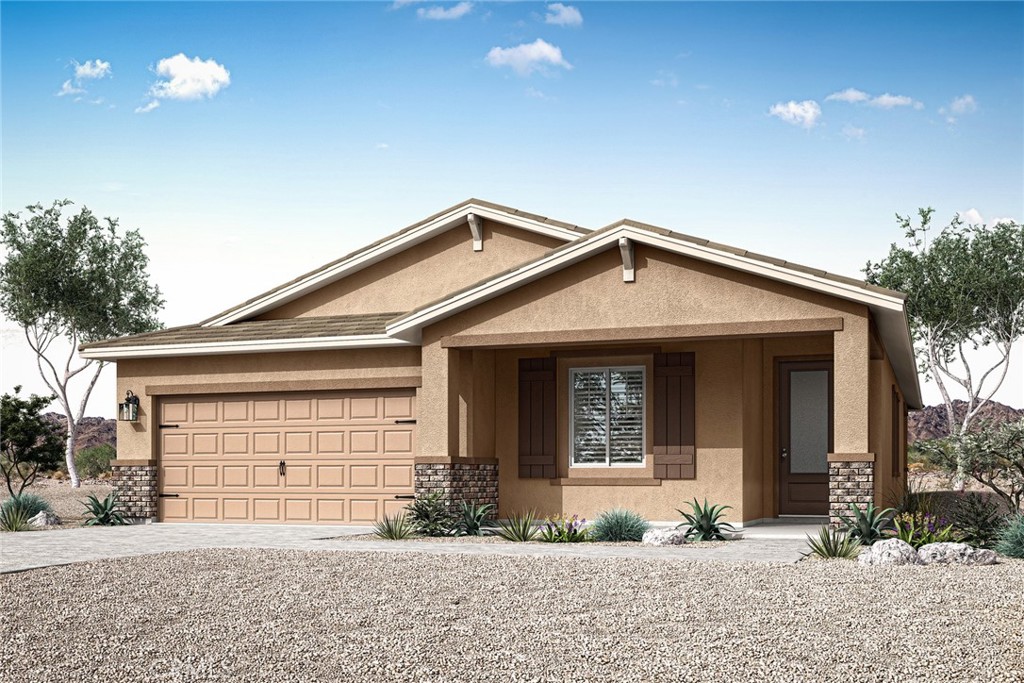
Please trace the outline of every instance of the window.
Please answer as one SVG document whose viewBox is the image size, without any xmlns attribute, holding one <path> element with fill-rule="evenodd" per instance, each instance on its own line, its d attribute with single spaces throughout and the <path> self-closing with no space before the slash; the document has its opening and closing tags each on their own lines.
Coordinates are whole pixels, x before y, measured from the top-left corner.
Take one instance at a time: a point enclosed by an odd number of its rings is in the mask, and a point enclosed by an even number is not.
<svg viewBox="0 0 1024 683">
<path fill-rule="evenodd" d="M 644 367 L 624 367 L 620 368 L 583 368 L 570 370 L 571 404 L 571 466 L 619 466 L 642 465 L 644 461 Z"/>
</svg>

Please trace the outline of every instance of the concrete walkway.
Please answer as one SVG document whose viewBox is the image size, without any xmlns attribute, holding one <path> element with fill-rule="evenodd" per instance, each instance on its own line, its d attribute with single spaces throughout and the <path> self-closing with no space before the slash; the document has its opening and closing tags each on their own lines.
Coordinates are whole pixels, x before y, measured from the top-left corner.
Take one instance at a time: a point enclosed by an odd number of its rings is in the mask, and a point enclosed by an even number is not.
<svg viewBox="0 0 1024 683">
<path fill-rule="evenodd" d="M 559 556 L 605 558 L 634 557 L 699 561 L 796 562 L 805 550 L 802 533 L 780 534 L 776 528 L 769 537 L 758 537 L 753 528 L 745 530 L 743 540 L 707 547 L 678 546 L 661 548 L 588 544 L 520 544 L 420 541 L 347 540 L 338 537 L 368 534 L 368 527 L 338 526 L 215 525 L 184 524 L 152 524 L 120 527 L 95 527 L 0 534 L 0 573 L 90 561 L 205 548 L 270 548 L 305 550 L 395 552 L 420 552 L 440 554 Z"/>
</svg>

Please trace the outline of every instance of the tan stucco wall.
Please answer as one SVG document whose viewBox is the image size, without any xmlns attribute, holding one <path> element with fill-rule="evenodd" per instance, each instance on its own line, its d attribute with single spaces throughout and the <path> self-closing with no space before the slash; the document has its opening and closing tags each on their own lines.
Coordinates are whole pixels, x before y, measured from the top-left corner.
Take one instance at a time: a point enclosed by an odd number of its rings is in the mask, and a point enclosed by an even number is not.
<svg viewBox="0 0 1024 683">
<path fill-rule="evenodd" d="M 118 422 L 118 459 L 149 459 L 154 457 L 155 422 L 154 397 L 147 391 L 147 387 L 162 393 L 195 393 L 199 391 L 213 393 L 246 392 L 264 390 L 278 391 L 327 390 L 331 388 L 371 388 L 376 383 L 387 384 L 417 382 L 420 374 L 420 350 L 416 347 L 330 351 L 122 360 L 117 363 L 117 395 L 119 399 L 130 389 L 140 398 L 140 419 L 138 423 Z"/>
<path fill-rule="evenodd" d="M 892 432 L 893 428 L 892 411 L 893 406 L 892 390 L 895 385 L 901 402 L 905 400 L 899 390 L 889 361 L 885 358 L 871 360 L 870 416 L 871 428 L 871 449 L 876 454 L 875 481 L 875 504 L 881 506 L 891 506 L 899 497 L 905 484 L 905 475 L 893 477 L 892 471 L 894 458 L 898 458 L 905 442 L 904 438 L 899 438 L 899 445 L 895 453 L 892 446 Z M 903 425 L 896 425 L 899 430 Z"/>
<path fill-rule="evenodd" d="M 559 245 L 564 241 L 490 221 L 484 221 L 483 251 L 474 253 L 469 225 L 458 226 L 340 280 L 261 315 L 258 319 L 270 319 L 380 312 L 406 312 L 485 278 L 534 258 Z"/>
</svg>

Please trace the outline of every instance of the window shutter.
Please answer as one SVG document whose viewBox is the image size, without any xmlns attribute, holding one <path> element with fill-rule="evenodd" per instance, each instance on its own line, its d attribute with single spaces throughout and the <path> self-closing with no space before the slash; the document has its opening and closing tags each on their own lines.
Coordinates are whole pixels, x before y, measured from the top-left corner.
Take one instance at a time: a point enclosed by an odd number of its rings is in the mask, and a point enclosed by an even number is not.
<svg viewBox="0 0 1024 683">
<path fill-rule="evenodd" d="M 518 438 L 520 478 L 556 478 L 556 431 L 557 413 L 555 380 L 556 358 L 534 358 L 519 360 L 519 423 Z"/>
<path fill-rule="evenodd" d="M 654 396 L 653 437 L 654 477 L 661 479 L 695 479 L 695 354 L 687 353 L 654 353 Z"/>
</svg>

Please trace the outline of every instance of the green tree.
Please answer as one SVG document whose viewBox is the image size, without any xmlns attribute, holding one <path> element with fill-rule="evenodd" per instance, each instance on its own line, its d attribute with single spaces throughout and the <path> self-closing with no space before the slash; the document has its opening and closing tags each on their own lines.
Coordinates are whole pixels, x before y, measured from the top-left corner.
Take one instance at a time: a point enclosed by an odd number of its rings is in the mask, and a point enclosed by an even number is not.
<svg viewBox="0 0 1024 683">
<path fill-rule="evenodd" d="M 65 457 L 73 488 L 80 485 L 73 457 L 79 421 L 83 418 L 90 395 L 105 365 L 104 361 L 77 359 L 78 344 L 160 328 L 156 315 L 164 303 L 157 288 L 149 283 L 144 241 L 136 229 L 118 235 L 116 219 L 105 218 L 103 224 L 84 206 L 78 214 L 64 220 L 61 213 L 71 202 L 63 199 L 46 208 L 39 204 L 27 207 L 27 217 L 12 212 L 3 216 L 0 240 L 6 249 L 6 261 L 0 268 L 0 309 L 6 317 L 22 326 L 29 345 L 35 353 L 40 374 L 68 419 Z M 77 378 L 83 379 L 78 406 L 73 406 L 69 386 Z M 71 343 L 66 353 L 62 344 L 54 344 L 58 339 Z"/>
<path fill-rule="evenodd" d="M 1002 384 L 1009 370 L 1011 349 L 1024 333 L 1024 227 L 1008 221 L 993 225 L 967 225 L 957 216 L 933 238 L 930 234 L 933 208 L 918 211 L 919 225 L 915 225 L 910 217 L 896 216 L 908 242 L 906 246 L 891 245 L 888 256 L 878 263 L 868 262 L 864 272 L 871 283 L 907 293 L 906 306 L 921 373 L 936 383 L 945 404 L 950 436 L 957 437 L 968 432 L 972 422 Z M 996 362 L 981 364 L 975 351 L 984 346 L 997 350 Z M 961 394 L 967 404 L 963 417 L 958 419 L 953 408 L 954 392 Z M 968 473 L 963 457 L 956 473 L 957 488 L 961 488 Z"/>
<path fill-rule="evenodd" d="M 1020 510 L 1024 499 L 1024 419 L 1017 422 L 1008 422 L 998 426 L 982 422 L 976 430 L 953 437 L 920 443 L 920 448 L 931 462 L 947 470 L 955 470 L 962 466 L 968 475 L 991 490 L 1004 501 L 1007 509 L 1011 511 Z"/>
<path fill-rule="evenodd" d="M 15 386 L 13 394 L 4 394 L 0 399 L 0 423 L 2 427 L 0 434 L 0 468 L 10 495 L 14 498 L 34 482 L 39 472 L 52 470 L 59 465 L 64 451 L 62 434 L 60 429 L 41 415 L 41 410 L 51 403 L 55 397 L 31 395 L 27 400 L 19 396 L 21 386 Z"/>
</svg>

